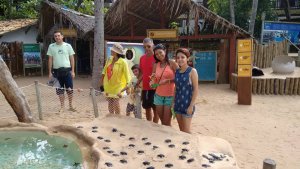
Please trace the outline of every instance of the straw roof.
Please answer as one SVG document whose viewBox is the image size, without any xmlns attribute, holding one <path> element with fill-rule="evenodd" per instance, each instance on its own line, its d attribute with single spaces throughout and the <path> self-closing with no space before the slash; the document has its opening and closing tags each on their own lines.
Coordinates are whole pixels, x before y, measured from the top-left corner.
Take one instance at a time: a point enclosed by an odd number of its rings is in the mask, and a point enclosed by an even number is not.
<svg viewBox="0 0 300 169">
<path fill-rule="evenodd" d="M 0 35 L 2 35 L 9 32 L 13 31 L 29 26 L 37 24 L 37 19 L 18 19 L 14 20 L 8 20 L 0 21 Z"/>
<path fill-rule="evenodd" d="M 173 21 L 181 15 L 187 13 L 188 10 L 192 16 L 196 17 L 200 17 L 214 25 L 214 29 L 219 29 L 224 30 L 227 32 L 232 32 L 240 36 L 245 37 L 249 37 L 251 36 L 248 32 L 237 26 L 231 23 L 227 20 L 214 13 L 203 6 L 199 5 L 194 2 L 190 0 L 117 0 L 111 8 L 107 14 L 105 24 L 105 33 L 110 35 L 119 36 L 126 35 L 130 35 L 130 17 L 134 17 L 134 26 L 133 26 L 135 35 L 145 35 L 147 29 L 160 29 L 160 12 L 163 11 L 164 20 L 167 24 Z"/>
<path fill-rule="evenodd" d="M 66 19 L 76 28 L 78 33 L 83 36 L 87 33 L 93 30 L 95 25 L 94 16 L 87 15 L 62 6 L 48 1 L 47 0 L 43 2 L 42 11 L 41 9 L 42 13 L 48 14 L 47 13 L 49 9 L 53 9 L 56 13 L 62 14 L 62 16 Z"/>
</svg>

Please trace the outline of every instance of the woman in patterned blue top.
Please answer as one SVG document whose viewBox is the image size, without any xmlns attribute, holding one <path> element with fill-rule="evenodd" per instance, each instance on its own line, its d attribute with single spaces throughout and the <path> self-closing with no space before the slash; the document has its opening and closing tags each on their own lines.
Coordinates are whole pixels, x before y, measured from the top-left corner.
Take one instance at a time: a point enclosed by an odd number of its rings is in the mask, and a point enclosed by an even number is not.
<svg viewBox="0 0 300 169">
<path fill-rule="evenodd" d="M 190 55 L 189 49 L 181 48 L 176 51 L 176 61 L 178 64 L 180 68 L 176 70 L 175 77 L 175 81 L 176 89 L 175 87 L 174 108 L 175 113 L 176 111 L 176 116 L 179 126 L 180 130 L 184 132 L 191 133 L 191 129 L 190 129 L 192 117 L 194 113 L 195 109 L 195 103 L 198 93 L 198 75 L 196 69 L 192 68 L 193 67 L 188 66 L 188 59 Z"/>
</svg>

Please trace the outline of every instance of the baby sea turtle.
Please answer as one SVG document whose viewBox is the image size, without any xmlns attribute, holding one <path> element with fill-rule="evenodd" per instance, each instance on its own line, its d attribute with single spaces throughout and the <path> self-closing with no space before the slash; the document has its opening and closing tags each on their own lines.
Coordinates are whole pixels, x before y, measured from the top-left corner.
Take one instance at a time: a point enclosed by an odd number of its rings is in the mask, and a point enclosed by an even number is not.
<svg viewBox="0 0 300 169">
<path fill-rule="evenodd" d="M 120 155 L 118 154 L 111 154 L 115 157 L 118 157 Z"/>
<path fill-rule="evenodd" d="M 108 143 L 111 142 L 109 139 L 105 139 L 107 140 L 103 140 Z"/>
<path fill-rule="evenodd" d="M 140 155 L 144 153 L 144 151 L 142 150 L 138 150 L 138 154 Z"/>
<path fill-rule="evenodd" d="M 145 165 L 150 165 L 150 162 L 146 161 L 145 162 L 144 160 L 143 165 L 147 166 Z"/>
<path fill-rule="evenodd" d="M 118 131 L 115 127 L 114 129 L 113 127 L 112 132 L 117 132 Z"/>
<path fill-rule="evenodd" d="M 171 139 L 167 139 L 166 138 L 165 143 L 170 143 L 171 141 Z"/>
<path fill-rule="evenodd" d="M 186 141 L 181 144 L 185 145 L 188 145 L 190 143 Z"/>
<path fill-rule="evenodd" d="M 189 163 L 191 163 L 195 161 L 193 160 L 195 159 L 191 158 L 186 161 Z"/>
<path fill-rule="evenodd" d="M 183 148 L 181 152 L 181 153 L 185 153 L 189 152 L 189 150 L 185 148 Z"/>
<path fill-rule="evenodd" d="M 179 158 L 181 160 L 185 160 L 186 158 L 186 156 L 182 155 L 180 155 Z"/>
<path fill-rule="evenodd" d="M 108 147 L 104 147 L 101 149 L 106 150 L 111 149 Z"/>
<path fill-rule="evenodd" d="M 151 142 L 146 142 L 145 145 L 151 145 Z"/>
<path fill-rule="evenodd" d="M 96 130 L 92 130 L 93 133 L 99 132 Z"/>
<path fill-rule="evenodd" d="M 109 150 L 108 149 L 107 153 L 111 154 L 115 152 L 113 150 Z"/>
<path fill-rule="evenodd" d="M 126 164 L 127 162 L 127 160 L 123 159 L 122 159 L 119 161 L 123 164 Z"/>
<path fill-rule="evenodd" d="M 164 158 L 166 156 L 162 154 L 158 154 L 157 157 L 162 158 Z"/>
<path fill-rule="evenodd" d="M 154 150 L 159 148 L 159 147 L 154 145 L 152 149 Z"/>
<path fill-rule="evenodd" d="M 65 144 L 64 143 L 63 148 L 67 148 L 69 146 Z"/>
<path fill-rule="evenodd" d="M 149 138 L 145 137 L 141 139 L 143 140 L 141 141 L 145 141 Z"/>
<path fill-rule="evenodd" d="M 130 137 L 129 139 L 130 141 L 134 141 L 136 139 L 134 137 Z"/>
<path fill-rule="evenodd" d="M 173 164 L 169 163 L 165 165 L 166 168 L 170 168 L 173 167 Z"/>
<path fill-rule="evenodd" d="M 122 152 L 124 151 L 120 152 L 121 155 L 127 155 L 127 152 Z"/>
<path fill-rule="evenodd" d="M 155 167 L 151 166 L 150 166 L 145 169 L 155 169 Z"/>
<path fill-rule="evenodd" d="M 173 144 L 168 145 L 169 148 L 174 148 L 176 146 Z"/>
<path fill-rule="evenodd" d="M 104 138 L 100 136 L 96 137 L 100 140 L 102 140 Z"/>
<path fill-rule="evenodd" d="M 74 162 L 73 166 L 76 167 L 78 167 L 80 164 L 81 163 L 75 162 Z"/>
<path fill-rule="evenodd" d="M 120 133 L 120 137 L 125 137 L 126 135 L 122 133 Z"/>
<path fill-rule="evenodd" d="M 98 129 L 98 127 L 97 126 L 93 126 L 92 129 Z"/>
<path fill-rule="evenodd" d="M 129 144 L 130 149 L 131 148 L 134 148 L 136 146 L 133 144 Z"/>
<path fill-rule="evenodd" d="M 77 126 L 77 128 L 83 128 L 83 126 Z"/>
<path fill-rule="evenodd" d="M 202 164 L 202 167 L 207 168 L 211 166 L 207 164 Z"/>
<path fill-rule="evenodd" d="M 109 162 L 107 162 L 104 164 L 108 167 L 113 167 L 113 164 Z"/>
</svg>

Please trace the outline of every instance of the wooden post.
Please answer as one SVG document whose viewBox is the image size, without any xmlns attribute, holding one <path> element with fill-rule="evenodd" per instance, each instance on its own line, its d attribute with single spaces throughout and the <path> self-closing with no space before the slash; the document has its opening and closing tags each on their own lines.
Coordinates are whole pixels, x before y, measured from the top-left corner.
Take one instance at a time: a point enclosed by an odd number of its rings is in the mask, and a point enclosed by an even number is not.
<svg viewBox="0 0 300 169">
<path fill-rule="evenodd" d="M 234 33 L 230 39 L 230 56 L 229 71 L 229 77 L 231 77 L 231 74 L 235 72 L 236 60 L 236 36 Z"/>
<path fill-rule="evenodd" d="M 276 164 L 274 160 L 270 159 L 265 159 L 263 162 L 263 169 L 276 169 Z"/>
<path fill-rule="evenodd" d="M 253 94 L 257 94 L 257 79 L 256 78 L 252 78 L 252 86 L 253 84 L 252 88 L 252 92 Z"/>
<path fill-rule="evenodd" d="M 39 119 L 42 120 L 43 120 L 42 109 L 41 100 L 40 89 L 39 91 L 38 81 L 36 80 L 34 81 L 35 85 L 35 89 L 37 98 L 38 111 L 39 115 Z"/>
<path fill-rule="evenodd" d="M 90 91 L 92 99 L 93 106 L 94 112 L 94 114 L 96 118 L 99 117 L 98 108 L 96 99 L 95 94 L 95 89 L 94 88 L 90 88 Z"/>
</svg>

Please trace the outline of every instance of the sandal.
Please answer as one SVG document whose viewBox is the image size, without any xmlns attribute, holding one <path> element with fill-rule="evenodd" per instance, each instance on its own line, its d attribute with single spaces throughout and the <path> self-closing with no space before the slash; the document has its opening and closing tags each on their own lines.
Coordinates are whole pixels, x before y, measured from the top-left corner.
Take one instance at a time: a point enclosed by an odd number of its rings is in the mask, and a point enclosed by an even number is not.
<svg viewBox="0 0 300 169">
<path fill-rule="evenodd" d="M 71 107 L 67 110 L 74 112 L 78 111 L 74 108 L 72 107 Z"/>
</svg>

